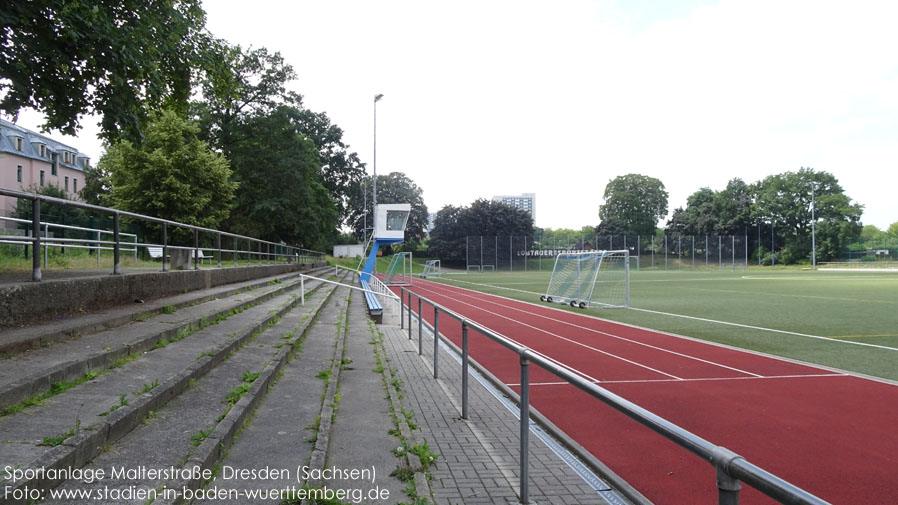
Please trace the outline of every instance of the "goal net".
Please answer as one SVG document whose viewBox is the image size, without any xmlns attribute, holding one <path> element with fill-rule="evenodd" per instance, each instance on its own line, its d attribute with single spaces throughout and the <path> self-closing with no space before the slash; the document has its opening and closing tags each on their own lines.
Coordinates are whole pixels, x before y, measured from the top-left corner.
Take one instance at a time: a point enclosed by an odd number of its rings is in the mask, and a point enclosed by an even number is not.
<svg viewBox="0 0 898 505">
<path fill-rule="evenodd" d="M 440 278 L 440 260 L 426 260 L 423 271 L 421 274 L 422 278 Z"/>
<path fill-rule="evenodd" d="M 407 286 L 412 285 L 412 256 L 410 252 L 401 252 L 393 255 L 390 263 L 383 277 L 384 284 L 391 286 Z"/>
<path fill-rule="evenodd" d="M 540 300 L 570 305 L 574 307 L 625 308 L 629 306 L 629 254 L 627 250 L 566 252 L 558 254 L 546 293 Z"/>
</svg>

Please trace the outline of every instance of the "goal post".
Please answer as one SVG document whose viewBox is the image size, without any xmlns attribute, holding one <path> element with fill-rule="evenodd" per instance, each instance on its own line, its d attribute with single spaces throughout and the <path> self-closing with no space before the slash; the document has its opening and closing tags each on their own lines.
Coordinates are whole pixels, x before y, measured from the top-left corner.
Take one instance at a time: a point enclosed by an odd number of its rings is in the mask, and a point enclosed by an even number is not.
<svg viewBox="0 0 898 505">
<path fill-rule="evenodd" d="M 546 292 L 540 299 L 544 301 L 559 303 L 581 308 L 595 307 L 604 308 L 629 308 L 629 252 L 625 250 L 601 251 L 562 252 L 558 254 Z"/>
<path fill-rule="evenodd" d="M 426 260 L 423 271 L 420 276 L 422 278 L 440 278 L 441 273 L 440 270 L 440 260 Z"/>
<path fill-rule="evenodd" d="M 400 252 L 394 254 L 388 267 L 383 277 L 384 284 L 391 286 L 407 286 L 412 285 L 412 252 Z"/>
</svg>

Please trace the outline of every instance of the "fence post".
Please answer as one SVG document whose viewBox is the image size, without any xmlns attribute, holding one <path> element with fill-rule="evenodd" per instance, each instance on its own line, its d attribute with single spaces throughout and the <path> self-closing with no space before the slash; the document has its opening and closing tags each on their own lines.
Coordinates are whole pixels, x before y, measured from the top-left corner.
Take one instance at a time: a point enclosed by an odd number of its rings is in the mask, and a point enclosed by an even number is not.
<svg viewBox="0 0 898 505">
<path fill-rule="evenodd" d="M 217 256 L 217 266 L 218 268 L 222 268 L 222 263 L 221 238 L 221 232 L 217 233 L 217 238 L 216 242 L 218 251 Z"/>
<path fill-rule="evenodd" d="M 468 420 L 468 327 L 466 321 L 462 321 L 462 415 L 462 419 Z"/>
<path fill-rule="evenodd" d="M 434 370 L 433 375 L 436 380 L 438 377 L 438 347 L 439 343 L 438 322 L 438 313 L 439 311 L 436 305 L 434 307 L 434 347 L 433 366 Z"/>
<path fill-rule="evenodd" d="M 32 281 L 36 282 L 40 282 L 42 279 L 40 252 L 40 240 L 41 236 L 40 229 L 40 200 L 36 198 L 32 202 L 32 233 L 33 237 L 32 248 Z"/>
<path fill-rule="evenodd" d="M 196 228 L 194 231 L 194 270 L 198 270 L 199 259 L 198 238 L 198 231 Z"/>
<path fill-rule="evenodd" d="M 418 354 L 421 355 L 422 353 L 423 329 L 423 323 L 422 300 L 420 296 L 418 298 Z"/>
<path fill-rule="evenodd" d="M 522 350 L 520 361 L 521 390 L 520 397 L 520 500 L 522 504 L 529 504 L 528 479 L 529 435 L 529 361 Z"/>
<path fill-rule="evenodd" d="M 114 244 L 114 264 L 113 275 L 121 275 L 120 258 L 120 215 L 117 211 L 114 215 L 114 228 L 113 232 Z"/>
<path fill-rule="evenodd" d="M 730 476 L 723 470 L 721 466 L 716 466 L 716 479 L 719 492 L 718 495 L 718 505 L 739 505 L 741 484 L 738 480 Z"/>
<path fill-rule="evenodd" d="M 48 267 L 48 248 L 46 244 L 43 247 L 43 267 L 46 268 Z M 49 223 L 45 223 L 44 233 L 44 237 L 49 237 Z"/>
<path fill-rule="evenodd" d="M 162 234 L 162 270 L 163 272 L 167 271 L 167 266 L 166 259 L 168 255 L 167 234 L 167 223 L 163 221 Z"/>
<path fill-rule="evenodd" d="M 409 290 L 408 295 L 408 327 L 409 341 L 412 337 L 412 294 Z"/>
<path fill-rule="evenodd" d="M 304 307 L 305 304 L 304 289 L 304 279 L 305 275 L 301 274 L 301 303 Z"/>
<path fill-rule="evenodd" d="M 405 313 L 404 301 L 405 295 L 405 288 L 401 288 L 400 295 L 400 329 L 404 329 Z M 410 323 L 409 325 L 409 332 L 411 332 Z"/>
</svg>

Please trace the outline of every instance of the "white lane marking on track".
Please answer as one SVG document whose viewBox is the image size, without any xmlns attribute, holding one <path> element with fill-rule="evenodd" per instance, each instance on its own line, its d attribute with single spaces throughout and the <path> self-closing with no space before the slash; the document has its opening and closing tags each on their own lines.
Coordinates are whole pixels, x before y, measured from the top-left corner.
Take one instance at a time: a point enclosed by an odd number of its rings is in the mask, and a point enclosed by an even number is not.
<svg viewBox="0 0 898 505">
<path fill-rule="evenodd" d="M 797 336 L 815 339 L 832 342 L 856 345 L 868 347 L 884 349 L 894 351 L 898 351 L 898 347 L 893 347 L 841 339 L 801 333 L 789 331 L 730 322 L 672 313 L 639 308 L 631 306 L 630 310 L 652 313 L 666 316 L 683 318 L 724 325 L 733 326 L 768 332 Z M 537 293 L 486 284 L 480 284 L 467 281 L 461 281 L 470 284 L 522 292 L 539 296 L 541 293 Z M 439 284 L 439 285 L 461 289 L 466 289 L 448 284 Z"/>
<path fill-rule="evenodd" d="M 774 379 L 806 378 L 829 377 L 854 377 L 847 374 L 833 373 L 828 374 L 815 374 L 793 375 L 770 376 L 750 377 L 730 377 L 708 378 L 697 378 L 676 380 L 668 379 L 645 379 L 623 380 L 594 380 L 593 382 L 597 384 L 614 384 L 637 383 L 661 383 L 670 382 L 674 383 L 693 382 L 716 381 L 738 381 L 751 380 Z M 569 385 L 570 383 L 563 381 L 557 381 L 555 382 L 544 382 L 530 383 L 531 386 Z M 506 386 L 520 386 L 520 383 L 510 383 Z"/>
<path fill-rule="evenodd" d="M 501 318 L 546 334 L 551 336 L 583 347 L 599 353 L 634 365 L 672 378 L 676 380 L 681 380 L 683 379 L 674 375 L 625 358 L 582 343 L 531 325 L 513 319 L 509 317 L 457 299 L 455 301 L 462 304 Z M 565 367 L 573 369 L 570 365 L 561 362 L 549 357 L 542 353 L 538 353 L 558 364 L 563 364 Z M 441 296 L 441 293 L 423 287 L 423 289 Z M 523 344 L 518 343 L 526 348 Z M 577 371 L 583 375 L 587 375 Z"/>
<path fill-rule="evenodd" d="M 578 329 L 595 333 L 636 344 L 682 357 L 752 376 L 759 377 L 763 377 L 761 375 L 694 356 L 667 349 L 599 330 L 591 328 L 541 314 L 526 311 L 522 309 L 500 303 L 488 298 L 481 298 L 473 295 L 465 294 L 460 294 L 457 296 L 465 296 L 520 312 L 522 312 L 555 322 L 561 323 Z M 430 292 L 446 295 L 430 288 Z"/>
</svg>

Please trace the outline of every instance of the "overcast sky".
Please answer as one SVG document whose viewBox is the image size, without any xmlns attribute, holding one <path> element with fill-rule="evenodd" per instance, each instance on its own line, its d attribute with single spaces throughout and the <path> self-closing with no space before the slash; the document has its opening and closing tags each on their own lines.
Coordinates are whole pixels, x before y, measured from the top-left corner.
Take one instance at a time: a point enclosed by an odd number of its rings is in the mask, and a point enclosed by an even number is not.
<svg viewBox="0 0 898 505">
<path fill-rule="evenodd" d="M 280 51 L 300 76 L 292 88 L 304 96 L 307 108 L 326 112 L 371 171 L 373 148 L 373 96 L 385 94 L 377 106 L 377 173 L 404 172 L 421 187 L 430 212 L 499 194 L 536 193 L 536 226 L 577 228 L 596 224 L 606 182 L 619 175 L 638 173 L 661 179 L 670 194 L 669 210 L 685 205 L 687 196 L 705 185 L 719 191 L 735 176 L 751 183 L 771 174 L 807 167 L 834 173 L 850 197 L 865 206 L 863 222 L 883 228 L 898 220 L 898 28 L 898 3 L 891 1 L 587 1 L 325 1 L 207 0 L 208 30 L 232 43 Z M 97 160 L 100 153 L 92 124 L 72 144 Z"/>
</svg>

